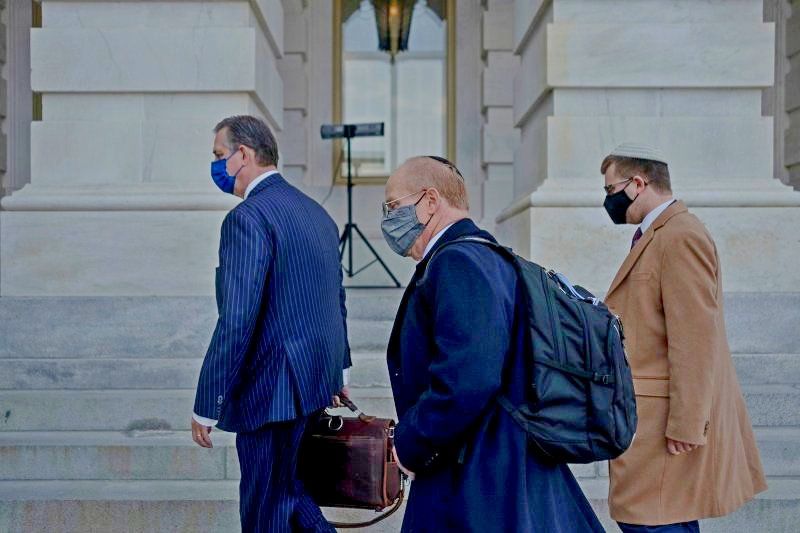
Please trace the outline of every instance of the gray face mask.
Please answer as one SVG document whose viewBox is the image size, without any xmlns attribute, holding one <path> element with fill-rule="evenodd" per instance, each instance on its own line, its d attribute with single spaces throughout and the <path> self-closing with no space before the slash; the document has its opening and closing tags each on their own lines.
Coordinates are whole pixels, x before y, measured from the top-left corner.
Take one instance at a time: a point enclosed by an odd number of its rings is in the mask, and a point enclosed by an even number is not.
<svg viewBox="0 0 800 533">
<path fill-rule="evenodd" d="M 420 223 L 416 213 L 416 205 L 424 198 L 424 194 L 415 204 L 399 207 L 389 212 L 382 220 L 381 227 L 384 238 L 392 250 L 396 253 L 404 257 L 408 255 L 410 249 L 424 230 L 427 224 Z"/>
</svg>

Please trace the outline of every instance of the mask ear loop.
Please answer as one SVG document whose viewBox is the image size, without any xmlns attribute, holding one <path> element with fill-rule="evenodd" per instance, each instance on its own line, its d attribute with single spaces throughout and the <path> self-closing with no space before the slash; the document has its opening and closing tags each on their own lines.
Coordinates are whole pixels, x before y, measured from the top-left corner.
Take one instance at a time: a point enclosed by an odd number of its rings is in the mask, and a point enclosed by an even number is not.
<svg viewBox="0 0 800 533">
<path fill-rule="evenodd" d="M 245 165 L 243 162 L 242 164 L 235 174 L 233 176 L 234 180 L 235 179 L 244 167 Z M 236 153 L 239 153 L 238 146 L 234 153 L 230 155 L 226 158 L 226 162 L 230 159 L 236 155 Z M 227 170 L 226 168 L 226 172 L 227 174 Z"/>
<path fill-rule="evenodd" d="M 423 194 L 420 198 L 414 205 L 415 207 L 424 199 L 425 195 L 429 189 L 425 189 Z M 435 213 L 430 216 L 428 221 L 427 222 L 422 225 L 426 227 L 429 224 L 433 217 Z"/>
<path fill-rule="evenodd" d="M 638 198 L 640 196 L 641 192 L 637 194 L 636 197 L 631 200 L 631 206 Z M 644 184 L 645 188 L 648 184 L 649 186 L 649 182 L 642 180 Z M 632 177 L 631 179 L 631 183 L 635 183 L 634 178 L 636 177 Z"/>
</svg>

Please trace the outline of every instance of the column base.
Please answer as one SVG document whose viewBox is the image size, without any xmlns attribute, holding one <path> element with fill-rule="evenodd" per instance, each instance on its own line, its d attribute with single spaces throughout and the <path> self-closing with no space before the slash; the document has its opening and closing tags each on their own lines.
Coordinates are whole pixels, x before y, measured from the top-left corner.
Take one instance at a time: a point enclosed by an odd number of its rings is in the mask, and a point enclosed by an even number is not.
<svg viewBox="0 0 800 533">
<path fill-rule="evenodd" d="M 0 296 L 161 296 L 213 295 L 220 227 L 227 210 L 207 211 L 0 211 Z"/>
<path fill-rule="evenodd" d="M 529 202 L 527 207 L 519 207 L 498 219 L 499 236 L 503 242 L 512 245 L 517 252 L 548 268 L 559 270 L 569 277 L 571 281 L 597 293 L 605 292 L 629 250 L 630 240 L 635 230 L 634 226 L 615 226 L 602 207 L 552 207 L 532 206 Z M 796 228 L 800 226 L 800 207 L 698 207 L 689 202 L 689 209 L 705 223 L 716 243 L 720 255 L 724 290 L 748 292 L 782 291 L 796 291 L 800 285 L 800 270 L 788 268 L 799 261 Z"/>
</svg>

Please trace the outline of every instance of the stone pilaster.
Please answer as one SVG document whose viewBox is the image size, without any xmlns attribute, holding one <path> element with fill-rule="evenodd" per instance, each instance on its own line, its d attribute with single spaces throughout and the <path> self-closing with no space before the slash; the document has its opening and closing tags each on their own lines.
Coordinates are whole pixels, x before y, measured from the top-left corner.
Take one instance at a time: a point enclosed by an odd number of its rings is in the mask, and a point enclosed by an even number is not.
<svg viewBox="0 0 800 533">
<path fill-rule="evenodd" d="M 4 155 L 2 193 L 6 195 L 19 189 L 30 181 L 30 131 L 32 116 L 32 96 L 30 84 L 30 46 L 29 39 L 33 7 L 32 2 L 5 2 L 2 12 L 3 34 L 0 38 L 3 45 L 3 60 L 2 100 L 5 105 L 3 110 L 2 129 Z"/>
<path fill-rule="evenodd" d="M 619 142 L 634 140 L 660 146 L 669 158 L 674 190 L 706 222 L 717 241 L 726 273 L 724 277 L 726 290 L 797 290 L 800 274 L 787 273 L 782 265 L 790 264 L 793 252 L 785 245 L 800 219 L 800 196 L 773 178 L 773 142 L 772 119 L 761 114 L 761 91 L 774 83 L 774 25 L 762 21 L 762 1 L 721 2 L 686 0 L 664 3 L 651 0 L 593 2 L 585 0 L 516 0 L 514 16 L 515 51 L 522 63 L 514 88 L 514 122 L 521 130 L 521 144 L 514 158 L 514 202 L 499 218 L 505 238 L 539 262 L 569 272 L 574 279 L 600 292 L 606 289 L 628 246 L 630 229 L 613 227 L 601 206 L 604 198 L 599 168 L 602 158 Z"/>
<path fill-rule="evenodd" d="M 800 0 L 792 0 L 791 5 L 791 17 L 787 20 L 786 33 L 786 53 L 790 66 L 790 71 L 786 74 L 785 87 L 785 104 L 789 122 L 788 127 L 784 134 L 784 150 L 785 164 L 789 172 L 789 180 L 795 189 L 800 189 Z"/>
<path fill-rule="evenodd" d="M 496 218 L 513 199 L 513 168 L 514 154 L 519 142 L 519 130 L 513 126 L 513 81 L 519 67 L 519 58 L 513 54 L 513 34 L 510 30 L 513 26 L 514 0 L 492 0 L 486 3 L 482 23 L 482 44 L 484 60 L 482 87 L 482 108 L 484 117 L 481 158 L 485 171 L 485 180 L 482 185 L 483 213 L 484 225 L 491 229 Z"/>
<path fill-rule="evenodd" d="M 284 100 L 283 105 L 284 127 L 279 139 L 283 174 L 297 186 L 305 185 L 308 166 L 308 138 L 311 133 L 307 119 L 309 86 L 307 73 L 308 41 L 308 26 L 306 2 L 302 0 L 283 0 L 284 20 L 284 55 L 278 62 L 278 67 L 284 82 Z"/>
<path fill-rule="evenodd" d="M 43 27 L 31 31 L 31 81 L 33 90 L 43 94 L 43 120 L 31 126 L 31 183 L 2 201 L 2 295 L 29 295 L 212 294 L 219 224 L 234 200 L 216 190 L 209 177 L 214 124 L 227 115 L 247 113 L 264 117 L 277 132 L 283 127 L 283 83 L 277 64 L 284 52 L 283 8 L 279 0 L 259 0 L 223 2 L 136 2 L 107 0 L 92 2 L 48 0 L 42 1 Z"/>
<path fill-rule="evenodd" d="M 7 13 L 5 0 L 0 0 L 0 10 L 2 14 L 0 21 L 0 68 L 5 69 L 7 62 Z M 7 83 L 5 78 L 0 77 L 0 120 L 5 124 L 8 108 L 8 98 Z M 0 130 L 0 175 L 5 176 L 7 169 L 7 137 L 4 131 Z M 2 196 L 5 185 L 3 179 L 0 183 L 0 196 Z"/>
</svg>

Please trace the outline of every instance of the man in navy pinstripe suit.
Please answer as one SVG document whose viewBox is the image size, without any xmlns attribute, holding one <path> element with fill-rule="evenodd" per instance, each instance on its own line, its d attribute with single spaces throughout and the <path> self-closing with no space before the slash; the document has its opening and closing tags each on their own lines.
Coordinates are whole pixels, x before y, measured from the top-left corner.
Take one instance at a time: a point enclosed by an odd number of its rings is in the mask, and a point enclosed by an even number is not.
<svg viewBox="0 0 800 533">
<path fill-rule="evenodd" d="M 297 450 L 308 421 L 330 404 L 333 396 L 344 388 L 347 371 L 351 364 L 345 324 L 346 313 L 336 225 L 321 206 L 285 181 L 276 170 L 278 158 L 277 142 L 265 122 L 251 116 L 233 116 L 216 125 L 211 179 L 223 190 L 245 199 L 227 215 L 222 225 L 216 281 L 216 293 L 219 318 L 200 373 L 192 422 L 193 440 L 202 447 L 212 447 L 209 434 L 213 426 L 237 433 L 236 445 L 241 469 L 240 509 L 243 532 L 334 531 L 296 478 Z"/>
</svg>

